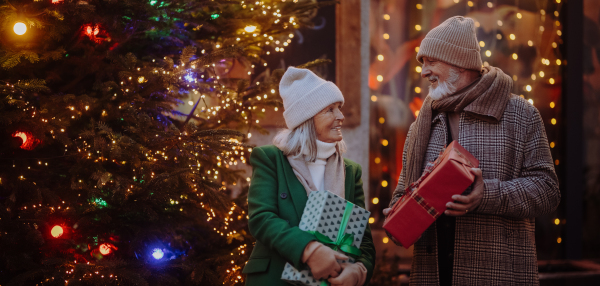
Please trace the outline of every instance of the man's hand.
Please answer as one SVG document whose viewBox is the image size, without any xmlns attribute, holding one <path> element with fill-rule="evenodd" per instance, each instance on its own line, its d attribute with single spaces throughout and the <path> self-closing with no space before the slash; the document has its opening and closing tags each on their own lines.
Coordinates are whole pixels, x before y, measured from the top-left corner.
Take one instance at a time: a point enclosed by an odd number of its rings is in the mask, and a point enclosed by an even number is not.
<svg viewBox="0 0 600 286">
<path fill-rule="evenodd" d="M 453 202 L 448 202 L 446 205 L 447 209 L 445 212 L 446 215 L 455 216 L 460 216 L 464 215 L 478 207 L 481 202 L 483 196 L 484 186 L 483 178 L 481 169 L 477 168 L 471 168 L 471 172 L 475 175 L 475 180 L 473 184 L 473 190 L 470 194 L 466 196 L 460 195 L 456 195 L 452 196 Z"/>
<path fill-rule="evenodd" d="M 395 239 L 392 235 L 388 235 L 388 236 L 396 245 L 401 246 L 403 245 Z M 383 210 L 383 214 L 387 217 L 390 213 L 392 209 L 393 208 L 386 208 Z M 387 235 L 387 230 L 386 233 Z"/>
</svg>

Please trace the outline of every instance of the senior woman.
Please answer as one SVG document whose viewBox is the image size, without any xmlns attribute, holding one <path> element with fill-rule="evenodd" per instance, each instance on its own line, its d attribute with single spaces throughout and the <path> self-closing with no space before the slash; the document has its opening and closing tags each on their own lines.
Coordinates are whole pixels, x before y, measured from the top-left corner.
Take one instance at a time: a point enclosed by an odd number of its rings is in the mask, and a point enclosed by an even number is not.
<svg viewBox="0 0 600 286">
<path fill-rule="evenodd" d="M 271 145 L 254 148 L 250 158 L 253 171 L 248 197 L 249 213 L 249 228 L 251 233 L 257 240 L 243 273 L 247 274 L 246 285 L 289 285 L 280 278 L 286 262 L 291 263 L 295 268 L 300 269 L 307 265 L 316 279 L 327 278 L 331 285 L 358 286 L 367 284 L 372 274 L 375 258 L 375 250 L 368 225 L 360 247 L 362 254 L 354 264 L 336 262 L 347 257 L 334 251 L 316 240 L 315 236 L 298 228 L 299 223 L 310 192 L 315 191 L 327 190 L 365 209 L 360 165 L 341 156 L 345 150 L 341 129 L 344 117 L 340 109 L 344 102 L 343 94 L 333 83 L 323 80 L 309 70 L 290 67 L 285 73 L 280 82 L 280 92 L 285 110 L 283 114 L 288 128 L 277 134 L 273 141 L 275 145 Z"/>
</svg>

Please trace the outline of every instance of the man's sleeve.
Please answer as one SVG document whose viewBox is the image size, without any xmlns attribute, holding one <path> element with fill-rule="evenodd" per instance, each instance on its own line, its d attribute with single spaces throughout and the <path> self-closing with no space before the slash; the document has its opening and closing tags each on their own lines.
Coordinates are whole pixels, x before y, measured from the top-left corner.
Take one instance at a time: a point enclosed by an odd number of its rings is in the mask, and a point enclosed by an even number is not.
<svg viewBox="0 0 600 286">
<path fill-rule="evenodd" d="M 527 134 L 525 139 L 524 158 L 520 177 L 509 181 L 501 181 L 497 179 L 484 179 L 484 192 L 482 200 L 476 211 L 482 213 L 508 216 L 518 218 L 528 218 L 535 217 L 552 212 L 558 205 L 561 197 L 558 185 L 558 181 L 555 171 L 542 119 L 537 109 L 532 107 L 533 111 L 527 127 Z"/>
<path fill-rule="evenodd" d="M 394 191 L 390 202 L 389 207 L 393 207 L 394 205 L 404 193 L 405 188 L 406 164 L 407 148 L 408 144 L 414 124 L 415 123 L 412 123 L 409 129 L 405 142 L 403 150 L 402 161 L 402 167 L 401 172 L 399 176 L 399 180 L 397 186 Z"/>
</svg>

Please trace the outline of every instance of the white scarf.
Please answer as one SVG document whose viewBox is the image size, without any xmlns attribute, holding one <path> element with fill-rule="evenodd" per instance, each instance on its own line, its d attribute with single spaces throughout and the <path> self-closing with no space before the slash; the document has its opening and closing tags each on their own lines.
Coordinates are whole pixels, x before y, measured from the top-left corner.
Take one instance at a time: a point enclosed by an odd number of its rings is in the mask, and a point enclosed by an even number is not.
<svg viewBox="0 0 600 286">
<path fill-rule="evenodd" d="M 292 167 L 295 174 L 298 179 L 305 188 L 307 195 L 312 191 L 316 191 L 325 190 L 333 193 L 345 199 L 345 166 L 343 158 L 337 147 L 337 143 L 328 143 L 317 140 L 317 159 L 315 163 L 305 161 L 305 154 L 297 157 L 287 156 L 289 162 Z M 319 185 L 318 187 L 315 183 L 315 180 Z"/>
</svg>

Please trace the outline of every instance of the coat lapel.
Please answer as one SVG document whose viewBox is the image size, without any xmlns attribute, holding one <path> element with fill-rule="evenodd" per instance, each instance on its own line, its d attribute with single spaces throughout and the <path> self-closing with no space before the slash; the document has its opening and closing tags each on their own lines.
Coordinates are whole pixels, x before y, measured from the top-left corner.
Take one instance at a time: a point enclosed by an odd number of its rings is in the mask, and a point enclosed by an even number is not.
<svg viewBox="0 0 600 286">
<path fill-rule="evenodd" d="M 292 200 L 299 220 L 301 218 L 304 209 L 308 198 L 306 191 L 294 173 L 292 168 L 288 160 L 285 156 L 281 156 L 282 160 L 283 171 L 289 191 L 290 196 Z"/>
</svg>

